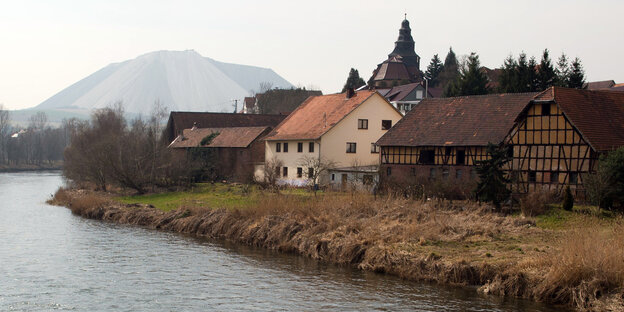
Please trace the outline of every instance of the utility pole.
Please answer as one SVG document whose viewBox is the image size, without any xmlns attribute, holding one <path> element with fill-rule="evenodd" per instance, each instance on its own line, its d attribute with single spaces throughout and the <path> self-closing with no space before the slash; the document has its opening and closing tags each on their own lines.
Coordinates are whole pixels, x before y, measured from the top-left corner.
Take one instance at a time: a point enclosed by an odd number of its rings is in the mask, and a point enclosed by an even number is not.
<svg viewBox="0 0 624 312">
<path fill-rule="evenodd" d="M 234 101 L 234 105 L 235 109 L 234 108 L 234 113 L 238 113 L 237 105 L 237 101 L 239 100 L 235 99 L 232 101 Z"/>
</svg>

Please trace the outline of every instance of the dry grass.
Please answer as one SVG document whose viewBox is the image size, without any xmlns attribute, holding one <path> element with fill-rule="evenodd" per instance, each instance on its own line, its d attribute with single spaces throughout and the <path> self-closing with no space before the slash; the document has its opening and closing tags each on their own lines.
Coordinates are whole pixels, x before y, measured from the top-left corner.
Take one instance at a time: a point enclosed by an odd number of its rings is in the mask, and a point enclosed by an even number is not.
<svg viewBox="0 0 624 312">
<path fill-rule="evenodd" d="M 367 195 L 326 194 L 319 196 L 273 195 L 264 197 L 251 207 L 211 209 L 189 205 L 167 212 L 136 204 L 130 206 L 108 201 L 107 197 L 87 192 L 58 192 L 59 201 L 68 202 L 72 211 L 85 217 L 121 223 L 134 224 L 169 231 L 230 240 L 285 252 L 293 252 L 323 261 L 352 265 L 365 270 L 390 273 L 410 279 L 431 281 L 448 284 L 479 285 L 486 292 L 507 296 L 525 297 L 558 304 L 565 304 L 587 310 L 622 305 L 621 289 L 624 284 L 624 241 L 618 238 L 624 234 L 624 227 L 618 223 L 614 226 L 583 221 L 575 223 L 586 227 L 577 230 L 537 228 L 533 219 L 492 213 L 490 207 L 467 201 L 418 201 L 390 198 L 374 199 Z M 565 212 L 566 216 L 573 216 L 574 212 Z M 583 218 L 596 218 L 579 214 Z"/>
<path fill-rule="evenodd" d="M 547 190 L 534 190 L 520 198 L 520 205 L 521 211 L 523 215 L 528 217 L 532 217 L 543 214 L 548 211 L 548 205 L 555 202 L 556 195 L 554 192 Z"/>
<path fill-rule="evenodd" d="M 616 291 L 623 295 L 624 283 L 624 239 L 624 228 L 623 224 L 618 224 L 609 229 L 597 226 L 590 226 L 586 228 L 573 230 L 560 241 L 561 247 L 559 252 L 550 256 L 546 262 L 550 269 L 536 290 L 536 295 L 539 299 L 551 302 L 571 303 L 575 306 L 587 309 L 593 309 L 596 300 L 611 292 Z"/>
</svg>

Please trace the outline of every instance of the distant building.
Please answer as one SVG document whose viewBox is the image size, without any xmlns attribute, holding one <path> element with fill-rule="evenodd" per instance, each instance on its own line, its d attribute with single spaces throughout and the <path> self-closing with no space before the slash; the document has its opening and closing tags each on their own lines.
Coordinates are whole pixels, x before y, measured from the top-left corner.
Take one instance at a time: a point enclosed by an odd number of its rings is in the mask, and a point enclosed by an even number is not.
<svg viewBox="0 0 624 312">
<path fill-rule="evenodd" d="M 376 88 L 389 88 L 396 86 L 422 81 L 423 74 L 420 69 L 420 58 L 415 51 L 415 43 L 411 35 L 411 31 L 409 22 L 406 18 L 402 23 L 399 32 L 399 36 L 395 44 L 394 50 L 389 54 L 387 59 L 378 65 L 374 71 L 368 82 L 369 87 Z"/>
<path fill-rule="evenodd" d="M 184 129 L 189 129 L 193 127 L 200 128 L 246 127 L 260 127 L 258 126 L 274 127 L 287 117 L 285 115 L 277 114 L 273 115 L 267 114 L 248 114 L 226 113 L 198 112 L 181 112 L 173 111 L 170 114 L 163 136 L 167 143 L 170 143 L 180 135 Z"/>
<path fill-rule="evenodd" d="M 377 178 L 363 176 L 374 174 L 379 164 L 379 149 L 374 143 L 397 122 L 402 116 L 386 99 L 377 92 L 368 90 L 356 92 L 352 90 L 345 93 L 310 97 L 293 112 L 266 137 L 266 163 L 277 161 L 282 163 L 279 171 L 281 179 L 280 183 L 303 186 L 310 183 L 309 177 L 314 175 L 313 168 L 306 168 L 302 161 L 310 158 L 325 160 L 333 164 L 331 173 L 320 177 L 321 183 L 344 187 L 346 182 L 352 181 L 356 175 L 362 175 L 362 181 L 372 181 Z M 372 165 L 375 170 L 371 170 Z"/>
<path fill-rule="evenodd" d="M 404 115 L 419 103 L 422 99 L 434 97 L 430 89 L 422 83 L 411 83 L 409 84 L 397 86 L 390 89 L 376 89 L 383 96 L 396 108 Z M 424 95 L 426 91 L 428 95 Z"/>
<path fill-rule="evenodd" d="M 280 114 L 289 113 L 293 111 L 304 101 L 311 96 L 315 96 L 322 95 L 322 92 L 317 90 L 305 90 L 305 88 L 299 88 L 297 89 L 275 89 L 269 90 L 263 93 L 259 93 L 252 97 L 245 97 L 243 108 L 240 112 L 247 114 Z"/>
</svg>

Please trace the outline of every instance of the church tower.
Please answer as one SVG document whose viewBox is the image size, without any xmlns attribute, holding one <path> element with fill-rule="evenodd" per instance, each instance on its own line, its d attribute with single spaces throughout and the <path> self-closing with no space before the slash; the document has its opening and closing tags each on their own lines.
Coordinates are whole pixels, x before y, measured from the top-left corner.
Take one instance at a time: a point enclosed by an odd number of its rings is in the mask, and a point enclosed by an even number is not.
<svg viewBox="0 0 624 312">
<path fill-rule="evenodd" d="M 399 31 L 399 37 L 395 43 L 395 47 L 393 51 L 388 56 L 388 58 L 392 58 L 394 56 L 401 56 L 405 64 L 409 67 L 415 67 L 419 70 L 420 58 L 415 52 L 415 43 L 411 35 L 411 29 L 409 25 L 409 21 L 405 18 L 402 22 L 401 27 Z"/>
<path fill-rule="evenodd" d="M 415 43 L 411 34 L 411 29 L 409 25 L 409 21 L 405 18 L 402 22 L 398 38 L 395 44 L 394 50 L 388 55 L 388 59 L 377 66 L 368 82 L 369 86 L 375 88 L 385 88 L 423 81 L 422 80 L 423 74 L 420 69 L 420 58 L 415 51 Z"/>
</svg>

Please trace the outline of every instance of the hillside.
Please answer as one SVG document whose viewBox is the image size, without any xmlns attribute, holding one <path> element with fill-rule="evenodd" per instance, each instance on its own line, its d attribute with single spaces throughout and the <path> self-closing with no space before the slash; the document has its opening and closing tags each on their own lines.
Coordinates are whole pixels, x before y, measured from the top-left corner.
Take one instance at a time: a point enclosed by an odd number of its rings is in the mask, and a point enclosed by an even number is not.
<svg viewBox="0 0 624 312">
<path fill-rule="evenodd" d="M 127 61 L 111 64 L 66 88 L 40 104 L 34 109 L 66 109 L 91 111 L 91 109 L 104 107 L 121 100 L 128 113 L 146 113 L 157 99 L 163 102 L 169 110 L 184 111 L 202 111 L 225 112 L 233 111 L 233 99 L 242 99 L 250 94 L 250 90 L 258 90 L 261 82 L 270 82 L 274 87 L 291 88 L 291 84 L 270 69 L 258 67 L 219 62 L 203 56 L 192 50 L 185 51 L 160 51 L 148 53 Z"/>
</svg>

